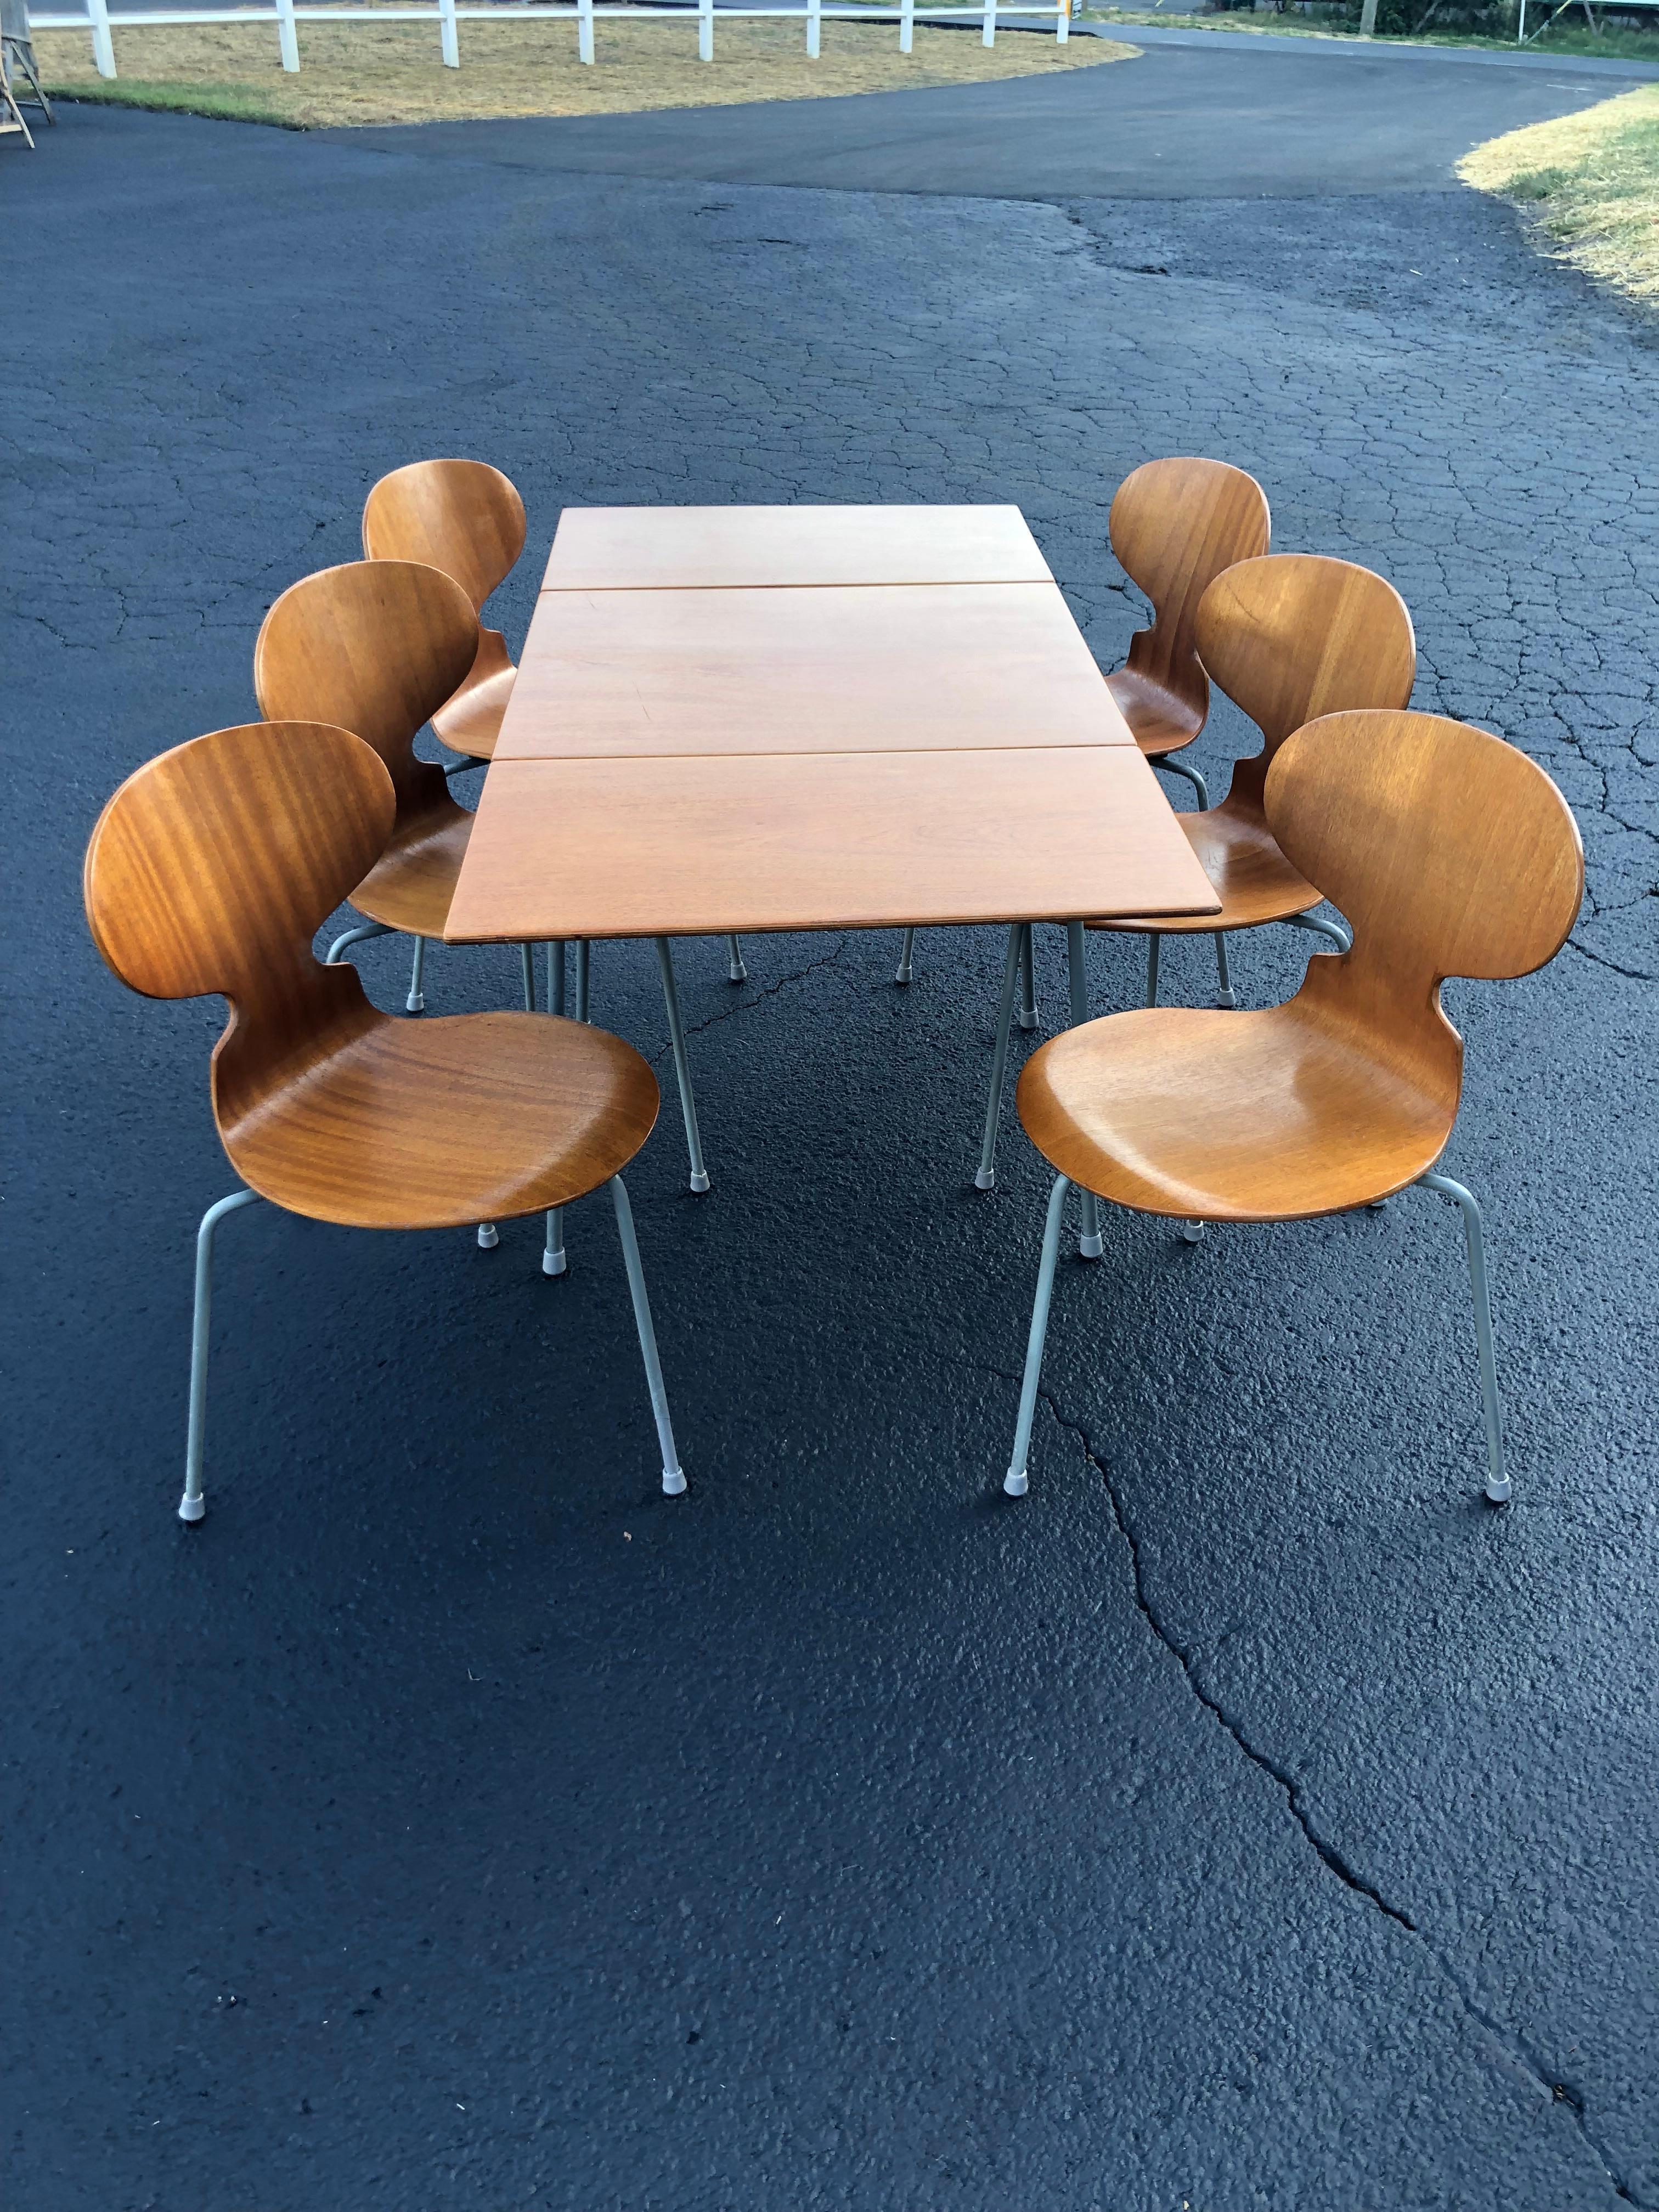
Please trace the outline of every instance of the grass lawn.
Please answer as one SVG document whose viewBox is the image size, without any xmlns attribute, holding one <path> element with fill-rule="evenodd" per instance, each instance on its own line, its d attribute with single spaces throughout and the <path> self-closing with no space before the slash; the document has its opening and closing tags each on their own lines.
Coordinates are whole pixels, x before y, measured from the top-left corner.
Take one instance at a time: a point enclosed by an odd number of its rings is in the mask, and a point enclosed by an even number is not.
<svg viewBox="0 0 1659 2212">
<path fill-rule="evenodd" d="M 1644 86 L 1568 117 L 1515 131 L 1474 149 L 1458 166 L 1458 174 L 1469 185 L 1536 210 L 1535 234 L 1542 246 L 1630 296 L 1659 304 L 1659 84 Z"/>
<path fill-rule="evenodd" d="M 1552 54 L 1571 53 L 1644 62 L 1659 67 L 1659 27 L 1609 27 L 1598 35 L 1576 10 L 1571 22 L 1563 18 L 1519 50 L 1512 36 L 1499 37 L 1427 29 L 1415 35 L 1379 37 L 1364 42 L 1382 45 L 1473 47 L 1523 52 L 1547 59 Z M 1291 16 L 1232 9 L 1218 15 L 1197 15 L 1151 8 L 1090 7 L 1083 18 L 1091 23 L 1165 26 L 1213 31 L 1359 41 L 1359 33 L 1333 21 L 1310 22 Z"/>
<path fill-rule="evenodd" d="M 465 18 L 459 26 L 460 69 L 441 66 L 437 24 L 337 25 L 301 22 L 299 73 L 281 71 L 275 24 L 114 31 L 118 77 L 100 80 L 92 64 L 89 40 L 81 33 L 36 32 L 35 44 L 48 91 L 70 97 L 303 128 L 532 115 L 563 116 L 809 98 L 964 83 L 1100 65 L 1137 57 L 1134 47 L 1086 36 L 1059 44 L 1051 37 L 1006 33 L 988 51 L 975 35 L 917 25 L 913 54 L 899 53 L 896 24 L 823 23 L 821 59 L 806 58 L 804 23 L 717 19 L 713 64 L 698 64 L 695 15 L 680 21 L 601 19 L 595 26 L 595 64 L 579 64 L 574 21 L 494 22 Z"/>
</svg>

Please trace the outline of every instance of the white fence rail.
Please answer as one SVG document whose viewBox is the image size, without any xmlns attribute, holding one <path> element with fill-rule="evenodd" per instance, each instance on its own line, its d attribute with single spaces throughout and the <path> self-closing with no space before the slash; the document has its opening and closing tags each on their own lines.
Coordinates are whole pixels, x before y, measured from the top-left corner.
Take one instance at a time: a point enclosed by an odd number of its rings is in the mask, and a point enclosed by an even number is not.
<svg viewBox="0 0 1659 2212">
<path fill-rule="evenodd" d="M 272 6 L 111 13 L 106 0 L 88 0 L 84 14 L 30 13 L 35 31 L 88 31 L 98 74 L 112 80 L 117 74 L 111 30 L 182 26 L 274 24 L 283 70 L 293 73 L 300 69 L 297 24 L 305 21 L 379 25 L 404 21 L 436 23 L 441 63 L 449 69 L 460 67 L 458 24 L 462 19 L 575 21 L 580 62 L 592 64 L 595 19 L 692 18 L 690 8 L 596 4 L 594 0 L 535 0 L 535 4 L 459 4 L 459 0 L 429 0 L 405 6 L 296 4 L 296 0 L 273 0 Z M 825 20 L 897 23 L 900 52 L 912 52 L 915 21 L 978 21 L 984 46 L 994 46 L 999 14 L 1027 21 L 1053 18 L 1056 41 L 1066 42 L 1072 0 L 1048 0 L 1047 4 L 1016 4 L 1016 0 L 969 0 L 968 5 L 923 6 L 904 0 L 897 7 L 824 6 L 822 0 L 808 0 L 802 8 L 721 7 L 724 20 L 784 20 L 803 22 L 807 57 L 819 58 L 821 23 Z M 697 0 L 698 60 L 713 61 L 715 10 L 712 0 Z"/>
</svg>

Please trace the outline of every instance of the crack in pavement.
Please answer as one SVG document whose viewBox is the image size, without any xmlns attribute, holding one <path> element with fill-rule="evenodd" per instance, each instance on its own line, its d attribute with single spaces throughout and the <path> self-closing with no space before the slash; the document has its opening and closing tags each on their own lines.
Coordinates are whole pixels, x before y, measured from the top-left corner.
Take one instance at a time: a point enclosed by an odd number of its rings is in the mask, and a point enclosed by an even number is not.
<svg viewBox="0 0 1659 2212">
<path fill-rule="evenodd" d="M 1638 2208 L 1638 2212 L 1655 2211 L 1625 2183 L 1589 2124 L 1583 2096 L 1553 2077 L 1517 2033 L 1507 2028 L 1478 2002 L 1447 1956 L 1422 1928 L 1361 1875 L 1316 1827 L 1296 1778 L 1250 1741 L 1243 1725 L 1200 1681 L 1193 1658 L 1161 1619 L 1149 1593 L 1139 1538 L 1124 1499 L 1083 1423 L 1065 1414 L 1048 1389 L 1039 1388 L 1038 1397 L 1061 1429 L 1076 1439 L 1086 1462 L 1100 1479 L 1117 1528 L 1129 1553 L 1133 1599 L 1153 1636 L 1175 1659 L 1195 1698 L 1227 1733 L 1242 1753 L 1282 1790 L 1292 1817 L 1324 1866 L 1399 1929 L 1419 1939 L 1465 2010 L 1499 2045 L 1506 2059 L 1553 2100 L 1570 2109 L 1579 2135 L 1619 2198 Z M 1021 1378 L 995 1368 L 990 1371 L 1018 1385 Z"/>
<path fill-rule="evenodd" d="M 839 937 L 832 951 L 751 992 L 696 1024 L 682 1025 L 684 1036 L 689 1040 L 782 992 L 788 986 L 805 980 L 817 971 L 837 963 L 846 946 L 847 933 Z M 654 1070 L 672 1048 L 672 1042 L 659 1047 L 655 1054 L 645 1055 Z"/>
</svg>

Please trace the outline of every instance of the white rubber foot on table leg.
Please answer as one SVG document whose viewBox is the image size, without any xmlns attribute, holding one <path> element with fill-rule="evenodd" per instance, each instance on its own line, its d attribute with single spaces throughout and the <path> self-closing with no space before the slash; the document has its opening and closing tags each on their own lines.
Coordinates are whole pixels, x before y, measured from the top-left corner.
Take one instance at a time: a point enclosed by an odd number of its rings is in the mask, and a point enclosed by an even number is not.
<svg viewBox="0 0 1659 2212">
<path fill-rule="evenodd" d="M 992 1189 L 995 1185 L 995 1173 L 994 1169 L 981 1168 L 975 1172 L 975 1188 L 981 1191 Z"/>
<path fill-rule="evenodd" d="M 1205 1224 L 1200 1220 L 1182 1222 L 1181 1231 L 1182 1238 L 1191 1244 L 1202 1241 L 1205 1234 Z"/>
<path fill-rule="evenodd" d="M 1026 1469 L 1017 1470 L 1011 1468 L 1004 1478 L 1003 1487 L 1005 1493 L 1012 1497 L 1019 1497 L 1026 1495 L 1029 1488 L 1029 1476 Z"/>
<path fill-rule="evenodd" d="M 728 964 L 728 981 L 734 984 L 740 984 L 747 980 L 746 966 L 740 962 Z"/>
<path fill-rule="evenodd" d="M 1030 1031 L 1037 1029 L 1040 1025 L 1040 1016 L 1034 1011 L 1021 1010 L 1018 1016 L 1018 1024 L 1023 1030 Z"/>
<path fill-rule="evenodd" d="M 542 1257 L 542 1269 L 545 1276 L 555 1277 L 562 1275 L 568 1271 L 568 1257 L 562 1247 L 556 1253 L 544 1249 Z"/>
<path fill-rule="evenodd" d="M 1097 1231 L 1091 1235 L 1083 1235 L 1079 1237 L 1079 1257 L 1087 1260 L 1095 1260 L 1103 1256 L 1103 1238 L 1101 1232 Z"/>
<path fill-rule="evenodd" d="M 1511 1498 L 1511 1484 L 1508 1476 L 1496 1481 L 1489 1477 L 1485 1486 L 1485 1494 L 1488 1501 L 1495 1504 L 1507 1504 Z"/>
<path fill-rule="evenodd" d="M 913 970 L 909 964 L 901 965 L 895 974 L 894 981 L 896 986 L 908 986 L 912 981 Z"/>
<path fill-rule="evenodd" d="M 691 1174 L 690 1180 L 690 1188 L 695 1193 L 706 1193 L 710 1188 L 709 1177 L 706 1170 L 699 1170 Z"/>
<path fill-rule="evenodd" d="M 1218 992 L 1213 1003 L 1216 1008 L 1223 1010 L 1235 1010 L 1237 1006 L 1236 994 L 1231 988 L 1224 992 Z"/>
<path fill-rule="evenodd" d="M 1381 1210 L 1386 1207 L 1389 1202 L 1387 1197 L 1382 1197 L 1367 1202 L 1367 1210 Z"/>
<path fill-rule="evenodd" d="M 667 1496 L 677 1496 L 684 1494 L 687 1489 L 686 1479 L 683 1471 L 678 1467 L 670 1469 L 664 1469 L 662 1479 L 663 1493 Z"/>
<path fill-rule="evenodd" d="M 499 1234 L 495 1224 L 484 1223 L 478 1225 L 477 1231 L 477 1242 L 480 1249 L 493 1249 L 499 1244 Z"/>
<path fill-rule="evenodd" d="M 424 998 L 422 994 L 410 993 L 406 1000 L 406 1009 L 411 1014 L 419 1014 L 424 1011 Z"/>
<path fill-rule="evenodd" d="M 194 1498 L 183 1498 L 178 1509 L 178 1518 L 188 1524 L 193 1524 L 200 1522 L 204 1516 L 204 1499 L 200 1494 Z"/>
</svg>

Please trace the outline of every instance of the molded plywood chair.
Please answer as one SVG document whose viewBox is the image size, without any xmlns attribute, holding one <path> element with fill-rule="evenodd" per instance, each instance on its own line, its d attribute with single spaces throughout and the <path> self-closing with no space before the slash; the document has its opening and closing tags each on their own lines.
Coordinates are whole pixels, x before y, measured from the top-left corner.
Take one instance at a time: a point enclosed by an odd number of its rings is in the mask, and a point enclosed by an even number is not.
<svg viewBox="0 0 1659 2212">
<path fill-rule="evenodd" d="M 416 562 L 436 567 L 461 583 L 480 619 L 484 604 L 514 567 L 526 541 L 526 514 L 521 497 L 507 477 L 485 463 L 468 459 L 435 459 L 407 465 L 381 478 L 368 495 L 362 523 L 362 544 L 368 559 Z M 517 674 L 501 632 L 481 627 L 476 658 L 459 689 L 430 719 L 436 734 L 449 749 L 467 757 L 447 773 L 459 775 L 492 758 Z M 556 943 L 549 947 L 549 1004 L 554 1012 L 565 1012 L 565 947 Z M 589 947 L 584 940 L 577 947 L 578 1018 L 587 1018 Z M 734 935 L 727 939 L 729 977 L 734 983 L 747 980 L 739 943 Z"/>
<path fill-rule="evenodd" d="M 143 766 L 109 800 L 94 831 L 84 865 L 85 903 L 93 934 L 105 961 L 136 992 L 166 1000 L 223 993 L 231 1015 L 212 1056 L 211 1083 L 216 1125 L 243 1187 L 208 1210 L 198 1230 L 186 1469 L 180 1517 L 200 1520 L 213 1234 L 223 1215 L 260 1197 L 310 1219 L 376 1229 L 434 1229 L 559 1208 L 610 1182 L 670 1495 L 684 1491 L 622 1170 L 642 1146 L 658 1113 L 658 1089 L 647 1064 L 623 1041 L 588 1026 L 537 1014 L 488 1012 L 413 1024 L 374 1009 L 351 966 L 319 964 L 311 941 L 325 918 L 373 866 L 393 831 L 397 797 L 388 769 L 368 745 L 342 728 L 291 722 L 228 728 L 185 744 Z"/>
<path fill-rule="evenodd" d="M 1347 709 L 1405 707 L 1416 672 L 1414 640 L 1410 616 L 1396 591 L 1381 577 L 1354 564 L 1311 555 L 1280 553 L 1235 564 L 1210 584 L 1197 610 L 1192 634 L 1208 677 L 1256 723 L 1264 738 L 1261 753 L 1236 762 L 1229 795 L 1218 806 L 1177 818 L 1223 902 L 1220 916 L 1097 921 L 1090 927 L 1149 935 L 1147 1005 L 1158 1004 L 1159 947 L 1163 933 L 1213 933 L 1220 971 L 1219 1006 L 1233 1005 L 1225 952 L 1225 933 L 1281 921 L 1316 932 L 1346 948 L 1349 933 L 1338 923 L 1310 914 L 1322 896 L 1278 849 L 1263 811 L 1263 790 L 1274 755 L 1290 732 L 1317 717 Z M 1014 949 L 1011 945 L 1000 1006 L 976 1186 L 991 1188 L 1013 994 Z M 1085 1245 L 1089 1257 L 1100 1249 L 1091 1236 Z"/>
<path fill-rule="evenodd" d="M 1374 1205 L 1415 1182 L 1455 1200 L 1463 1216 L 1475 1314 L 1488 1456 L 1486 1495 L 1499 1504 L 1511 1494 L 1504 1458 L 1480 1209 L 1472 1194 L 1437 1170 L 1459 1109 L 1464 1051 L 1439 1002 L 1439 983 L 1449 975 L 1494 979 L 1527 975 L 1547 963 L 1563 944 L 1577 913 L 1583 887 L 1583 846 L 1565 800 L 1543 770 L 1501 739 L 1460 723 L 1408 712 L 1339 713 L 1306 726 L 1279 747 L 1265 781 L 1265 819 L 1285 865 L 1325 891 L 1353 923 L 1351 950 L 1310 961 L 1301 990 L 1286 1004 L 1258 1012 L 1153 1008 L 1096 1019 L 1040 1047 L 1021 1075 L 1018 1108 L 1029 1136 L 1058 1175 L 1050 1198 L 1014 1449 L 1004 1489 L 1024 1493 L 1030 1440 L 1066 1193 L 1071 1188 L 1198 1229 L 1206 1221 L 1281 1223 Z"/>
</svg>

